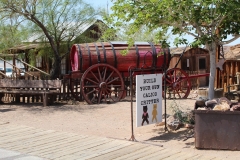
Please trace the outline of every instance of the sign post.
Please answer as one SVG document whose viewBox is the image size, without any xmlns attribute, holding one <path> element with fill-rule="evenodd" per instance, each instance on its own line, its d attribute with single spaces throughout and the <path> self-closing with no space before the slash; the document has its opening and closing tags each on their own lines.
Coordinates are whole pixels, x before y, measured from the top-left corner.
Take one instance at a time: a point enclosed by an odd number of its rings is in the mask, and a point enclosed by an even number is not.
<svg viewBox="0 0 240 160">
<path fill-rule="evenodd" d="M 162 74 L 149 74 L 145 75 L 137 75 L 136 78 L 136 126 L 138 127 L 146 125 L 155 123 L 163 121 L 162 120 Z"/>
</svg>

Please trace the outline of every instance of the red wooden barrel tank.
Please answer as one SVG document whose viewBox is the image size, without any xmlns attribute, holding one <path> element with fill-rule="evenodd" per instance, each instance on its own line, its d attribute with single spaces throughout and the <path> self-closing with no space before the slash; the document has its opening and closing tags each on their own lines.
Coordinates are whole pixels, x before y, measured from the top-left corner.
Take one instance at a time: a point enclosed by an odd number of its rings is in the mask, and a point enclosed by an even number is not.
<svg viewBox="0 0 240 160">
<path fill-rule="evenodd" d="M 74 44 L 71 49 L 70 58 L 72 71 L 79 71 L 83 72 L 92 65 L 100 63 L 106 63 L 111 65 L 115 67 L 118 71 L 123 72 L 127 72 L 130 67 L 141 68 L 153 67 L 158 68 L 164 67 L 164 64 L 168 68 L 171 59 L 170 50 L 167 48 L 163 48 L 159 45 L 155 45 L 149 42 L 136 42 L 128 51 L 126 55 L 123 55 L 122 52 L 123 50 L 127 49 L 128 45 L 126 42 L 100 42 L 96 43 Z M 166 59 L 165 64 L 164 59 Z"/>
</svg>

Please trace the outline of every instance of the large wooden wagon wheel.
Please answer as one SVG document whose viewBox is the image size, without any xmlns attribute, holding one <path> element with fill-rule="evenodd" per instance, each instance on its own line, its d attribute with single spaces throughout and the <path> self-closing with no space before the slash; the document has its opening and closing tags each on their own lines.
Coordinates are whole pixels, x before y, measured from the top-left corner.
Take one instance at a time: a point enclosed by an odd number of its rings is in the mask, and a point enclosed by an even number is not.
<svg viewBox="0 0 240 160">
<path fill-rule="evenodd" d="M 107 103 L 112 102 L 116 102 L 121 100 L 123 96 L 124 90 L 124 82 L 122 77 L 120 73 L 117 69 L 110 65 L 106 64 L 95 64 L 87 69 L 84 73 L 81 79 L 81 91 L 83 96 L 85 100 L 88 104 L 98 104 L 104 101 L 105 102 Z"/>
<path fill-rule="evenodd" d="M 165 78 L 166 78 L 166 98 L 176 98 L 180 99 L 183 98 L 187 98 L 190 92 L 191 86 L 191 82 L 189 78 L 187 73 L 184 71 L 178 68 L 174 68 L 167 70 L 166 75 L 167 76 L 163 75 L 163 83 Z M 163 96 L 164 98 L 164 94 L 163 92 Z"/>
</svg>

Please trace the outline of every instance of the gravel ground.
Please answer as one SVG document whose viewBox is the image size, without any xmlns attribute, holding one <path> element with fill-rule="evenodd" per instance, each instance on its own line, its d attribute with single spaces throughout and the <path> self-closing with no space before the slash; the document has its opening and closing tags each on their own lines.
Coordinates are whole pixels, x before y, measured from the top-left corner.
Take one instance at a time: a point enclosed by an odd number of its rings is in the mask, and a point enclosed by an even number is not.
<svg viewBox="0 0 240 160">
<path fill-rule="evenodd" d="M 240 151 L 225 151 L 203 150 L 199 150 L 195 148 L 193 130 L 182 128 L 176 131 L 165 132 L 164 125 L 154 124 L 141 127 L 135 127 L 135 102 L 133 102 L 133 133 L 132 135 L 131 114 L 131 103 L 128 99 L 124 101 L 113 104 L 87 105 L 82 102 L 70 102 L 66 103 L 60 102 L 50 106 L 42 107 L 42 103 L 28 104 L 0 104 L 0 123 L 7 123 L 18 125 L 24 125 L 42 129 L 69 132 L 86 135 L 93 135 L 118 139 L 129 140 L 134 135 L 135 140 L 145 143 L 150 143 L 154 145 L 160 145 L 164 147 L 179 150 L 185 150 L 190 152 L 194 152 L 202 154 L 213 154 L 222 159 L 228 158 L 235 159 L 240 156 Z M 167 113 L 172 115 L 172 107 L 176 104 L 183 111 L 189 111 L 194 109 L 195 99 L 186 99 L 184 100 L 167 100 L 166 103 Z M 163 100 L 163 109 L 165 103 Z"/>
</svg>

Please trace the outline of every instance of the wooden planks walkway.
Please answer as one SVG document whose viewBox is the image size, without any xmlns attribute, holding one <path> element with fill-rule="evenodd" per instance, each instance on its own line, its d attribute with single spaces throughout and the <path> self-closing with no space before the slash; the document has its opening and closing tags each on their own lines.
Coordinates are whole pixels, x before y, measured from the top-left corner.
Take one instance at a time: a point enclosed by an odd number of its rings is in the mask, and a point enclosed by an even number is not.
<svg viewBox="0 0 240 160">
<path fill-rule="evenodd" d="M 193 160 L 208 159 L 217 159 L 213 156 L 211 157 L 207 157 L 193 153 L 186 153 L 172 150 L 157 146 L 135 142 L 92 136 L 84 135 L 80 135 L 71 133 L 59 132 L 51 130 L 43 130 L 25 126 L 19 126 L 7 124 L 0 124 L 0 149 L 5 149 L 19 152 L 25 154 L 40 157 L 47 160 L 77 160 L 81 159 L 102 160 L 114 159 L 119 160 L 133 159 L 146 160 L 163 160 L 172 160 L 179 159 L 177 160 L 189 159 Z"/>
</svg>

